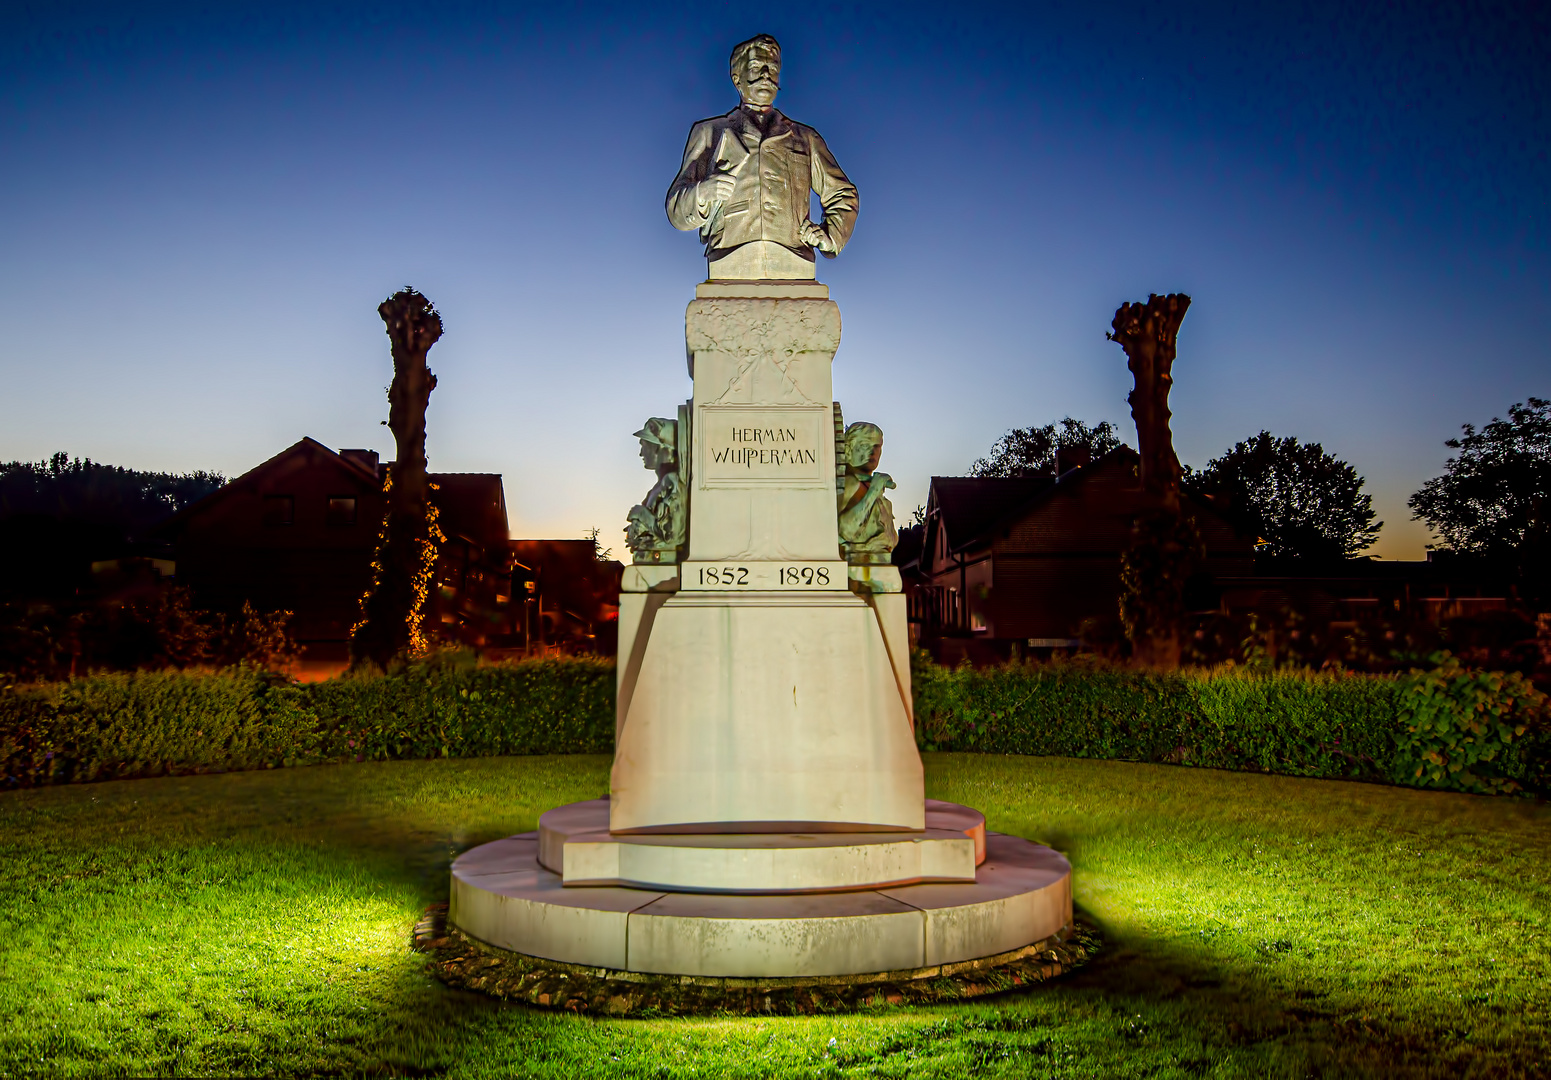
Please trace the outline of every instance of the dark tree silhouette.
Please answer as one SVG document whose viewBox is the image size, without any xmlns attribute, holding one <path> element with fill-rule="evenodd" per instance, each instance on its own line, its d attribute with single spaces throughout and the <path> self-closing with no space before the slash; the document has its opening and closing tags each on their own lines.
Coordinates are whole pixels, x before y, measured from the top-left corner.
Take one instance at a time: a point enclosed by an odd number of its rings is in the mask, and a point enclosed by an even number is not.
<svg viewBox="0 0 1551 1080">
<path fill-rule="evenodd" d="M 1122 445 L 1112 424 L 1106 420 L 1092 426 L 1067 416 L 1058 423 L 1009 431 L 996 442 L 987 456 L 976 461 L 971 467 L 971 474 L 978 477 L 1024 477 L 1056 474 L 1058 454 L 1064 471 L 1068 460 L 1095 460 Z"/>
<path fill-rule="evenodd" d="M 1212 497 L 1230 519 L 1262 541 L 1257 550 L 1269 556 L 1310 561 L 1335 561 L 1353 557 L 1376 541 L 1383 522 L 1376 522 L 1370 496 L 1362 491 L 1364 480 L 1350 464 L 1325 452 L 1318 442 L 1301 443 L 1294 437 L 1277 438 L 1262 430 L 1258 435 L 1238 443 L 1199 472 L 1188 472 L 1183 483 L 1190 493 Z"/>
<path fill-rule="evenodd" d="M 58 453 L 45 461 L 0 463 L 0 598 L 64 600 L 75 596 L 90 581 L 89 567 L 94 560 L 120 557 L 132 541 L 143 539 L 152 527 L 222 486 L 225 478 L 214 472 L 199 471 L 183 474 L 147 472 L 107 465 Z"/>
<path fill-rule="evenodd" d="M 42 515 L 112 526 L 130 535 L 137 534 L 204 497 L 224 484 L 224 477 L 215 472 L 199 471 L 181 474 L 140 471 L 98 463 L 59 452 L 42 462 L 0 462 L 0 519 L 24 515 Z"/>
<path fill-rule="evenodd" d="M 1414 518 L 1425 522 L 1451 551 L 1486 558 L 1512 569 L 1536 598 L 1548 596 L 1548 564 L 1551 560 L 1551 401 L 1531 396 L 1526 403 L 1516 403 L 1509 409 L 1507 419 L 1495 418 L 1478 431 L 1472 424 L 1463 424 L 1461 437 L 1447 440 L 1445 445 L 1459 452 L 1447 461 L 1443 474 L 1426 482 L 1408 501 Z"/>
<path fill-rule="evenodd" d="M 1119 613 L 1136 660 L 1143 665 L 1170 668 L 1180 664 L 1187 580 L 1201 553 L 1201 541 L 1192 519 L 1181 511 L 1180 496 L 1181 468 L 1172 444 L 1169 401 L 1178 330 L 1192 300 L 1185 294 L 1151 295 L 1145 303 L 1124 303 L 1116 312 L 1107 338 L 1123 346 L 1136 384 L 1128 399 L 1137 428 L 1141 485 L 1152 506 L 1136 517 L 1128 550 L 1122 556 Z"/>
<path fill-rule="evenodd" d="M 1142 486 L 1167 509 L 1178 509 L 1181 468 L 1173 447 L 1170 425 L 1171 413 L 1168 400 L 1172 385 L 1172 366 L 1176 356 L 1178 331 L 1192 299 L 1186 294 L 1151 295 L 1146 303 L 1124 303 L 1116 312 L 1108 338 L 1123 346 L 1136 384 L 1128 398 L 1137 430 Z"/>
<path fill-rule="evenodd" d="M 373 583 L 363 602 L 363 618 L 352 630 L 351 650 L 353 666 L 372 664 L 385 669 L 393 660 L 425 652 L 426 643 L 421 623 L 422 610 L 429 591 L 439 533 L 430 502 L 425 449 L 426 411 L 437 380 L 425 362 L 428 352 L 442 334 L 442 320 L 429 300 L 408 286 L 378 306 L 391 343 L 395 374 L 388 391 L 390 410 L 388 424 L 396 442 L 396 458 L 385 479 L 387 509 L 374 565 Z"/>
</svg>

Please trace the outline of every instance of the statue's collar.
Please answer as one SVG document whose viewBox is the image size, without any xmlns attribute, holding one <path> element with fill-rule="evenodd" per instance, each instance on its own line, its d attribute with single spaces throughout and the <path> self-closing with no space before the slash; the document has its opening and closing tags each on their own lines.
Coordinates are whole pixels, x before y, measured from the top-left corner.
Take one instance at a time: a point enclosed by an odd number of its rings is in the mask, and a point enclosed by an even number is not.
<svg viewBox="0 0 1551 1080">
<path fill-rule="evenodd" d="M 789 133 L 793 128 L 792 122 L 773 106 L 769 110 L 761 111 L 750 108 L 741 103 L 727 116 L 738 123 L 743 132 L 757 139 L 768 138 Z"/>
</svg>

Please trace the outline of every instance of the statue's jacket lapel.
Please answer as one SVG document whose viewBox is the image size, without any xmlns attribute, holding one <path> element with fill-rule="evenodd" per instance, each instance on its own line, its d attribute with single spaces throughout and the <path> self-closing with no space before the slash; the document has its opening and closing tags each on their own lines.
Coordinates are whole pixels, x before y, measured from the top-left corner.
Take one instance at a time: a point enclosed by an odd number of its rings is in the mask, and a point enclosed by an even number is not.
<svg viewBox="0 0 1551 1080">
<path fill-rule="evenodd" d="M 762 137 L 757 122 L 741 106 L 726 115 L 726 137 L 717 141 L 718 165 L 725 159 L 736 179 L 734 193 L 722 209 L 722 234 L 716 246 L 728 248 L 756 240 L 770 240 L 796 250 L 805 250 L 798 230 L 805 215 L 810 179 L 810 156 L 804 129 L 775 110 L 767 134 Z"/>
</svg>

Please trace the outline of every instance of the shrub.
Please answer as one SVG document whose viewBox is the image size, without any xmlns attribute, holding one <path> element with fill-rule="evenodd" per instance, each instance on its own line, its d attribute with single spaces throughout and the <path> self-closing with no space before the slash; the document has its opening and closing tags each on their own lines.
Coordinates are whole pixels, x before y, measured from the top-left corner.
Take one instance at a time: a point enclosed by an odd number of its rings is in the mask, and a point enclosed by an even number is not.
<svg viewBox="0 0 1551 1080">
<path fill-rule="evenodd" d="M 247 600 L 237 612 L 225 613 L 196 610 L 190 590 L 176 586 L 133 597 L 119 606 L 88 601 L 39 605 L 15 603 L 0 605 L 0 676 L 30 681 L 69 678 L 73 673 L 91 671 L 160 671 L 169 668 L 251 666 L 278 671 L 288 668 L 300 650 L 289 629 L 291 611 L 258 612 Z"/>
<path fill-rule="evenodd" d="M 1466 669 L 1457 659 L 1444 653 L 1433 670 L 1413 672 L 1406 682 L 1399 709 L 1399 730 L 1391 777 L 1401 784 L 1489 793 L 1513 793 L 1538 784 L 1537 770 L 1545 763 L 1539 755 L 1547 698 L 1520 674 Z"/>
<path fill-rule="evenodd" d="M 922 748 L 1150 761 L 1301 776 L 1386 781 L 1467 791 L 1546 791 L 1545 701 L 1520 676 L 1468 671 L 1442 656 L 1443 668 L 1391 676 L 1286 669 L 1255 671 L 1234 667 L 1157 672 L 1084 662 L 1042 664 L 1016 663 L 996 668 L 941 668 L 919 654 L 914 661 L 918 739 Z"/>
<path fill-rule="evenodd" d="M 1550 788 L 1546 699 L 1519 675 L 1472 671 L 1444 653 L 1435 668 L 1388 676 L 1235 668 L 1142 671 L 1095 662 L 1015 663 L 996 668 L 942 668 L 918 653 L 913 657 L 918 739 L 924 749 L 1135 760 L 1314 777 L 1360 779 L 1484 793 L 1545 792 Z M 58 683 L 0 686 L 0 787 L 349 761 L 611 751 L 614 742 L 614 664 L 596 658 L 560 658 L 481 667 L 444 656 L 385 675 L 352 676 L 304 686 L 250 667 L 211 672 L 137 672 L 94 675 Z"/>
<path fill-rule="evenodd" d="M 387 676 L 350 677 L 300 686 L 256 669 L 239 668 L 218 672 L 137 672 L 100 674 L 52 684 L 16 685 L 0 688 L 0 785 L 15 786 L 359 760 L 610 751 L 613 741 L 613 664 L 608 660 L 566 658 L 477 667 L 428 661 Z"/>
</svg>

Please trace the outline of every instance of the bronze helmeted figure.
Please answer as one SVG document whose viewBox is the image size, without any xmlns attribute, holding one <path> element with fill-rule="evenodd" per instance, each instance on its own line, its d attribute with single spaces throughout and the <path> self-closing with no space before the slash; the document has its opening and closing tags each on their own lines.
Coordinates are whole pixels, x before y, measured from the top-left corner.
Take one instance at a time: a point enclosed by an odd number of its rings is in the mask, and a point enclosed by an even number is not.
<svg viewBox="0 0 1551 1080">
<path fill-rule="evenodd" d="M 641 504 L 631 508 L 627 520 L 627 543 L 638 563 L 675 563 L 686 538 L 688 511 L 685 485 L 680 473 L 678 450 L 678 426 L 675 420 L 654 417 L 648 420 L 642 429 L 634 434 L 640 441 L 640 453 L 645 467 L 654 471 L 658 479 Z"/>
</svg>

